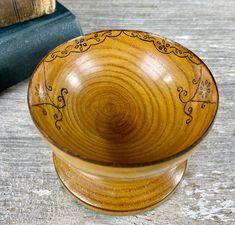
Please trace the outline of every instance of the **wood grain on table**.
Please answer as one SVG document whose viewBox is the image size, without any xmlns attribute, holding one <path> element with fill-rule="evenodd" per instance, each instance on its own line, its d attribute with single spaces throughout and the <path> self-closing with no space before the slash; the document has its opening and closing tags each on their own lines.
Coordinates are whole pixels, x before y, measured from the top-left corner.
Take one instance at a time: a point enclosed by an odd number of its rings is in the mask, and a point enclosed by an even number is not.
<svg viewBox="0 0 235 225">
<path fill-rule="evenodd" d="M 27 105 L 27 80 L 0 93 L 0 225 L 44 225 L 48 224 L 59 225 L 73 225 L 77 224 L 92 225 L 143 225 L 208 224 L 235 224 L 235 65 L 235 0 L 226 1 L 184 0 L 175 1 L 151 0 L 61 0 L 61 2 L 76 14 L 85 33 L 103 29 L 136 29 L 153 32 L 177 41 L 190 49 L 203 59 L 211 70 L 217 82 L 220 93 L 220 105 L 218 115 L 210 134 L 204 141 L 201 149 L 189 160 L 187 172 L 184 179 L 175 193 L 168 201 L 151 211 L 133 216 L 123 217 L 114 217 L 95 213 L 84 208 L 76 203 L 63 189 L 54 170 L 50 150 L 37 132 L 29 115 Z"/>
</svg>

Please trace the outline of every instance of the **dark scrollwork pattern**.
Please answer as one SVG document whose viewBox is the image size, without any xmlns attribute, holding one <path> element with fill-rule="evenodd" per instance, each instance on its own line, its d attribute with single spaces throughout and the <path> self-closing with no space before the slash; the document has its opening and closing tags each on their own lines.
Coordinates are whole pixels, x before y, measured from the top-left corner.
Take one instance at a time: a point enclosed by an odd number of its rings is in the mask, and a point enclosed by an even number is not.
<svg viewBox="0 0 235 225">
<path fill-rule="evenodd" d="M 193 63 L 200 66 L 201 62 L 197 57 L 195 57 L 193 53 L 189 51 L 181 50 L 180 48 L 176 47 L 177 45 L 165 39 L 154 36 L 144 32 L 136 31 L 123 31 L 124 34 L 130 37 L 135 37 L 141 40 L 152 43 L 158 51 L 164 54 L 171 54 L 171 53 L 181 58 L 185 58 L 189 60 Z"/>
<path fill-rule="evenodd" d="M 35 86 L 35 95 L 39 97 L 39 103 L 33 104 L 30 106 L 34 107 L 38 107 L 41 109 L 44 116 L 47 116 L 48 113 L 46 108 L 49 106 L 54 108 L 56 111 L 53 116 L 53 117 L 55 121 L 55 126 L 59 131 L 61 128 L 61 127 L 58 123 L 63 120 L 63 115 L 62 110 L 66 105 L 65 99 L 65 95 L 68 94 L 68 90 L 66 88 L 62 88 L 60 91 L 60 93 L 57 98 L 57 102 L 53 101 L 51 97 L 50 96 L 49 92 L 52 92 L 53 89 L 52 86 L 48 86 L 46 80 L 46 71 L 44 61 L 43 63 L 43 70 L 44 84 L 44 88 L 45 89 L 39 90 L 39 85 Z M 41 99 L 43 99 L 43 102 L 41 102 Z"/>
<path fill-rule="evenodd" d="M 201 108 L 203 109 L 205 108 L 207 104 L 214 104 L 217 102 L 213 102 L 207 99 L 208 93 L 210 93 L 210 82 L 207 80 L 203 81 L 202 78 L 202 67 L 200 70 L 200 75 L 198 79 L 193 79 L 192 82 L 196 87 L 196 89 L 192 97 L 189 98 L 188 95 L 188 91 L 186 90 L 182 87 L 178 87 L 177 90 L 179 93 L 179 98 L 180 100 L 183 104 L 184 112 L 187 116 L 186 124 L 189 124 L 193 119 L 193 115 L 192 117 L 193 110 L 192 103 L 196 102 L 197 103 L 201 104 Z M 196 98 L 196 96 L 198 96 L 201 98 Z"/>
<path fill-rule="evenodd" d="M 113 38 L 113 37 L 117 37 L 123 32 L 121 31 L 106 31 L 104 32 L 98 32 L 88 36 L 88 37 L 79 38 L 74 41 L 71 45 L 66 46 L 66 47 L 64 50 L 60 51 L 55 51 L 48 55 L 45 60 L 46 62 L 50 62 L 57 58 L 64 58 L 71 54 L 72 53 L 80 53 L 88 51 L 92 46 L 98 45 L 104 42 L 108 37 Z"/>
<path fill-rule="evenodd" d="M 60 51 L 55 51 L 48 55 L 45 61 L 48 62 L 55 60 L 57 58 L 64 58 L 71 54 L 72 53 L 80 53 L 84 52 L 88 50 L 93 46 L 98 45 L 102 43 L 108 38 L 112 38 L 117 37 L 123 34 L 131 38 L 138 38 L 138 39 L 143 41 L 152 43 L 158 51 L 164 54 L 173 54 L 181 58 L 185 58 L 189 60 L 193 63 L 197 65 L 201 64 L 201 62 L 192 52 L 183 50 L 182 50 L 176 46 L 179 44 L 175 44 L 165 39 L 161 38 L 157 36 L 151 35 L 145 32 L 135 31 L 124 31 L 126 30 L 113 31 L 109 30 L 111 31 L 105 31 L 99 32 L 89 35 L 86 37 L 79 38 L 77 39 L 73 42 L 71 42 L 71 45 L 66 46 L 64 50 Z"/>
<path fill-rule="evenodd" d="M 112 38 L 120 36 L 122 34 L 131 38 L 137 38 L 140 40 L 147 42 L 152 43 L 156 49 L 158 51 L 164 54 L 172 54 L 180 58 L 184 58 L 188 60 L 192 63 L 196 65 L 200 65 L 202 63 L 201 60 L 190 51 L 182 47 L 178 44 L 172 42 L 165 39 L 145 32 L 137 31 L 118 30 L 116 31 L 109 30 L 105 31 L 98 32 L 76 39 L 66 46 L 62 51 L 58 50 L 51 53 L 45 58 L 44 62 L 50 62 L 58 58 L 64 58 L 68 56 L 72 53 L 82 53 L 87 51 L 93 46 L 98 45 L 102 43 L 108 38 Z M 208 100 L 207 101 L 207 97 L 210 92 L 210 81 L 202 81 L 202 72 L 200 69 L 200 76 L 197 80 L 193 79 L 192 83 L 196 86 L 196 90 L 193 96 L 191 97 L 188 96 L 188 91 L 181 86 L 176 89 L 179 93 L 179 100 L 183 103 L 184 107 L 184 112 L 188 117 L 185 124 L 189 124 L 193 119 L 192 112 L 193 114 L 193 108 L 192 103 L 195 102 L 200 103 L 202 109 L 206 107 L 207 104 L 212 104 L 216 103 Z M 45 79 L 45 87 L 46 95 L 49 101 L 45 103 L 41 103 L 34 105 L 42 108 L 43 115 L 46 115 L 46 111 L 42 106 L 49 105 L 57 109 L 58 113 L 54 115 L 56 128 L 60 130 L 60 127 L 57 123 L 63 119 L 63 115 L 61 111 L 62 108 L 65 107 L 64 95 L 68 93 L 66 88 L 61 89 L 61 94 L 58 98 L 58 104 L 55 104 L 49 96 L 48 92 L 52 91 L 52 87 L 47 85 Z M 194 97 L 199 96 L 201 100 Z M 44 69 L 44 78 L 45 76 L 45 67 Z M 38 91 L 36 89 L 36 94 Z"/>
</svg>

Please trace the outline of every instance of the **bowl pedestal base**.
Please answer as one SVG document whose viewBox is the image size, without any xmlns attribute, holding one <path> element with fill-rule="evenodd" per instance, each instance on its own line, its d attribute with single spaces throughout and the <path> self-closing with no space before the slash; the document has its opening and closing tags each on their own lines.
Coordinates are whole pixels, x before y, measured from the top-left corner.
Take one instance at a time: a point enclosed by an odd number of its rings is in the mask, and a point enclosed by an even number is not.
<svg viewBox="0 0 235 225">
<path fill-rule="evenodd" d="M 123 181 L 97 177 L 95 176 L 86 174 L 67 164 L 59 158 L 53 155 L 54 165 L 60 179 L 67 190 L 78 202 L 88 208 L 104 213 L 114 215 L 130 215 L 150 209 L 162 202 L 174 191 L 181 180 L 184 174 L 187 165 L 186 161 L 180 164 L 176 167 L 159 176 L 138 180 Z"/>
</svg>

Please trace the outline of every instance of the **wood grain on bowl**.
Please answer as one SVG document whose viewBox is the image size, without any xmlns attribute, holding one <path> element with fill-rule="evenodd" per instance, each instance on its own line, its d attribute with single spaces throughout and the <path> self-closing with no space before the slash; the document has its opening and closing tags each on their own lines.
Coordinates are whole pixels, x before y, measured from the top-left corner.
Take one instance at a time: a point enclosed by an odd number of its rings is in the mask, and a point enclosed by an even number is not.
<svg viewBox="0 0 235 225">
<path fill-rule="evenodd" d="M 182 177 L 185 166 L 181 165 L 195 150 L 195 146 L 207 132 L 215 117 L 218 106 L 218 91 L 213 77 L 204 63 L 189 50 L 178 44 L 156 35 L 138 31 L 115 30 L 113 31 L 101 31 L 74 39 L 58 47 L 44 58 L 36 70 L 30 83 L 28 96 L 31 115 L 36 125 L 52 148 L 55 155 L 61 158 L 59 162 L 55 163 L 57 171 L 62 181 L 73 194 L 83 202 L 82 191 L 75 185 L 81 182 L 81 187 L 85 189 L 85 177 L 89 178 L 89 185 L 95 188 L 96 180 L 106 191 L 106 182 L 111 180 L 111 188 L 117 199 L 120 193 L 115 187 L 116 183 L 120 184 L 122 188 L 137 188 L 138 176 L 153 181 L 155 186 L 149 188 L 160 188 L 155 191 L 154 205 L 166 197 L 160 194 L 162 179 L 167 177 L 173 167 L 178 171 L 180 179 L 175 183 L 168 177 L 167 196 L 172 191 Z M 137 211 L 151 206 L 153 202 L 147 201 L 146 205 L 139 206 L 133 199 L 132 209 L 123 205 L 119 205 L 118 209 L 106 206 L 96 203 L 93 198 L 89 204 L 107 211 L 122 212 Z M 70 171 L 74 180 L 65 180 L 64 170 Z M 138 198 L 130 195 L 126 197 L 127 202 L 132 198 Z M 93 191 L 87 187 L 88 196 Z M 120 180 L 130 180 L 122 184 Z M 110 196 L 103 194 L 106 200 Z M 138 189 L 145 195 L 144 190 Z M 70 164 L 71 172 L 67 164 Z"/>
</svg>

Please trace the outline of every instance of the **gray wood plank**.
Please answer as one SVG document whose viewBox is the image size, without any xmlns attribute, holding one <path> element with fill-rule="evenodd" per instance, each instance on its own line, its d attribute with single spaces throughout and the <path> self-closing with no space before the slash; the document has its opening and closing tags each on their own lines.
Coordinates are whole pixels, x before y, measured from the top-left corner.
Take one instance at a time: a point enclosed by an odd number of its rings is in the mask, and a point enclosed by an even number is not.
<svg viewBox="0 0 235 225">
<path fill-rule="evenodd" d="M 195 225 L 224 224 L 235 224 L 235 65 L 235 1 L 210 0 L 180 0 L 176 1 L 156 0 L 96 0 L 60 0 L 64 4 L 76 14 L 83 28 L 84 33 L 102 29 L 127 28 L 143 30 L 153 32 L 177 41 L 192 50 L 207 63 L 215 77 L 220 91 L 220 106 L 217 118 L 211 132 L 203 143 L 202 148 L 189 161 L 188 169 L 184 179 L 175 193 L 168 201 L 151 211 L 139 215 L 123 217 L 115 217 L 98 214 L 81 207 L 68 195 L 63 190 L 54 170 L 51 158 L 51 152 L 36 130 L 31 120 L 28 112 L 26 95 L 28 82 L 27 80 L 0 93 L 0 225 L 44 225 L 48 224 L 63 225 L 73 225 L 77 224 L 92 225 L 146 225 L 191 224 Z"/>
</svg>

